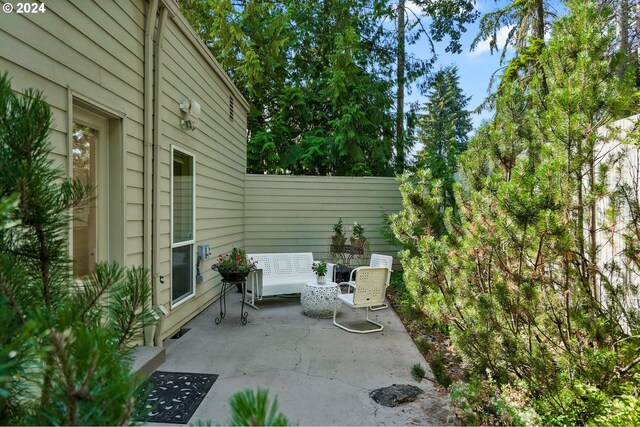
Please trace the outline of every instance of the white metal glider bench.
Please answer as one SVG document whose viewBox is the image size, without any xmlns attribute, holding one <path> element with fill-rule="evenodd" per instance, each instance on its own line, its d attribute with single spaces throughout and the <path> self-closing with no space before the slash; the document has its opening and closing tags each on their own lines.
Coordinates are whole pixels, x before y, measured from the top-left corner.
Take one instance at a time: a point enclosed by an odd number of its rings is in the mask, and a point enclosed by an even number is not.
<svg viewBox="0 0 640 427">
<path fill-rule="evenodd" d="M 315 280 L 316 276 L 312 268 L 315 261 L 311 252 L 304 253 L 280 253 L 248 254 L 247 258 L 256 262 L 257 270 L 250 273 L 247 279 L 247 291 L 251 290 L 251 299 L 245 302 L 257 309 L 255 305 L 256 300 L 261 301 L 263 297 L 302 293 L 306 282 Z M 332 278 L 334 265 L 327 262 L 327 276 Z"/>
<path fill-rule="evenodd" d="M 388 255 L 372 254 L 370 260 L 369 267 L 382 267 L 387 268 L 388 272 L 386 280 L 386 287 L 389 283 L 392 270 L 393 261 L 393 257 Z M 347 285 L 351 288 L 355 288 L 356 284 L 355 279 L 355 275 L 359 269 L 366 268 L 364 267 L 358 267 L 351 271 L 349 281 L 339 283 L 339 285 Z M 388 304 L 383 301 L 379 306 L 371 308 L 372 311 L 388 308 Z"/>
<path fill-rule="evenodd" d="M 336 304 L 333 315 L 333 321 L 334 325 L 349 332 L 358 333 L 362 334 L 382 331 L 385 326 L 369 318 L 369 311 L 371 307 L 379 306 L 384 302 L 388 270 L 386 267 L 362 267 L 357 270 L 355 277 L 355 288 L 353 293 L 343 294 L 337 295 L 340 301 L 353 308 L 366 308 L 366 321 L 377 326 L 377 328 L 364 330 L 356 329 L 352 329 L 336 321 L 336 317 L 339 305 Z"/>
</svg>

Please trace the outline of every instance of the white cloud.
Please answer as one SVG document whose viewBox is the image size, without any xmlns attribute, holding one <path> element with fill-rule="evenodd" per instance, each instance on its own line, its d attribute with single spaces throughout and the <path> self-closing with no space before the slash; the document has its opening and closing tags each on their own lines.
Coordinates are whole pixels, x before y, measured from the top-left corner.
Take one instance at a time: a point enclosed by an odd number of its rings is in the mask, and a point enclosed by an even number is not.
<svg viewBox="0 0 640 427">
<path fill-rule="evenodd" d="M 486 39 L 478 43 L 475 49 L 468 54 L 471 56 L 478 56 L 490 52 L 490 39 Z M 508 33 L 514 26 L 506 26 L 497 31 L 497 46 L 500 52 L 506 41 Z"/>
</svg>

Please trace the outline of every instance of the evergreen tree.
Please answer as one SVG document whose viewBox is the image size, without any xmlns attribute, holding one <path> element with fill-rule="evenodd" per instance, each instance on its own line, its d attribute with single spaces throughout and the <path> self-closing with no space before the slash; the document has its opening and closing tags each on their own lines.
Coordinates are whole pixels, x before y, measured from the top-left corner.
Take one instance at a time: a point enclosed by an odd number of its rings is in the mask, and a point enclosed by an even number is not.
<svg viewBox="0 0 640 427">
<path fill-rule="evenodd" d="M 418 123 L 418 141 L 424 146 L 417 154 L 416 168 L 429 168 L 434 178 L 440 180 L 443 204 L 442 208 L 455 208 L 455 203 L 453 191 L 454 175 L 457 170 L 457 158 L 466 148 L 468 136 L 472 129 L 472 125 L 469 113 L 466 108 L 470 98 L 465 97 L 459 85 L 459 79 L 456 67 L 448 67 L 436 72 L 429 98 L 424 107 L 424 114 L 420 116 Z"/>
<path fill-rule="evenodd" d="M 396 93 L 396 121 L 395 156 L 394 162 L 396 173 L 401 174 L 407 167 L 406 155 L 414 148 L 415 140 L 411 134 L 416 117 L 416 104 L 411 105 L 407 114 L 405 114 L 405 88 L 410 91 L 412 84 L 416 83 L 421 93 L 426 93 L 432 82 L 432 68 L 437 58 L 434 42 L 441 42 L 448 36 L 449 42 L 445 48 L 446 52 L 461 53 L 460 37 L 462 33 L 466 31 L 464 25 L 473 21 L 478 17 L 478 12 L 474 10 L 474 2 L 469 0 L 416 0 L 411 3 L 420 9 L 420 13 L 415 12 L 407 7 L 405 0 L 397 0 L 395 7 L 395 16 L 397 24 Z M 420 58 L 411 53 L 407 53 L 406 44 L 413 45 L 423 39 L 427 39 L 429 48 L 427 58 Z M 408 123 L 409 135 L 405 131 L 405 118 Z"/>
<path fill-rule="evenodd" d="M 286 140 L 289 136 L 280 119 L 281 103 L 286 100 L 291 102 L 291 109 L 296 111 L 298 99 L 287 88 L 288 72 L 287 65 L 290 61 L 291 45 L 294 39 L 292 25 L 284 3 L 243 0 L 239 1 L 219 0 L 180 0 L 181 11 L 249 102 L 250 106 L 248 117 L 248 141 L 247 164 L 248 172 L 257 173 L 268 171 L 272 173 L 282 170 L 282 151 L 277 145 L 282 139 Z"/>
<path fill-rule="evenodd" d="M 299 2 L 295 1 L 270 2 L 254 1 L 232 2 L 228 0 L 182 0 L 181 8 L 194 27 L 198 30 L 213 53 L 248 98 L 253 107 L 249 116 L 248 171 L 252 173 L 273 173 L 355 175 L 392 175 L 391 163 L 393 131 L 391 80 L 378 71 L 388 69 L 394 58 L 388 32 L 379 21 L 384 9 L 378 0 L 318 1 Z"/>
<path fill-rule="evenodd" d="M 410 243 L 417 257 L 406 251 L 401 256 L 409 289 L 423 302 L 425 311 L 449 325 L 454 343 L 474 370 L 479 387 L 497 387 L 486 409 L 496 408 L 496 402 L 507 407 L 510 390 L 517 389 L 525 408 L 506 408 L 515 417 L 503 422 L 516 423 L 526 408 L 530 424 L 636 424 L 638 420 L 640 377 L 637 350 L 640 346 L 637 307 L 629 309 L 620 290 L 603 281 L 603 293 L 596 284 L 602 274 L 595 259 L 599 249 L 593 230 L 609 225 L 596 223 L 595 206 L 609 191 L 604 184 L 612 162 L 597 149 L 605 133 L 599 131 L 631 110 L 636 93 L 630 71 L 619 79 L 617 57 L 609 55 L 613 37 L 609 24 L 609 11 L 591 2 L 568 1 L 570 13 L 556 22 L 551 38 L 531 63 L 545 73 L 516 73 L 500 86 L 494 119 L 479 130 L 460 159 L 462 183 L 454 185 L 459 217 L 447 217 L 447 235 L 439 236 L 427 227 L 434 207 L 424 195 L 432 193 L 432 185 L 402 185 L 404 211 L 392 219 L 396 237 Z M 611 212 L 610 221 L 620 220 Z"/>
<path fill-rule="evenodd" d="M 464 24 L 476 18 L 471 0 L 420 1 L 416 3 L 427 17 L 433 18 L 427 26 L 418 18 L 399 26 L 397 35 L 384 23 L 388 18 L 402 20 L 408 12 L 401 2 L 397 5 L 386 0 L 300 1 L 287 0 L 274 2 L 251 0 L 180 0 L 181 10 L 252 105 L 249 116 L 248 171 L 252 173 L 280 173 L 334 175 L 390 175 L 405 168 L 405 156 L 415 141 L 404 134 L 404 87 L 422 79 L 421 89 L 426 86 L 436 56 L 432 43 L 449 36 L 451 40 L 447 49 L 456 52 L 460 50 L 459 38 Z M 415 44 L 423 35 L 429 39 L 431 57 L 421 60 L 403 51 L 404 43 Z M 397 100 L 391 91 L 395 85 Z"/>
<path fill-rule="evenodd" d="M 474 40 L 471 47 L 473 49 L 482 41 L 489 39 L 491 52 L 502 50 L 501 55 L 501 61 L 505 58 L 507 47 L 512 46 L 519 48 L 527 45 L 531 37 L 543 40 L 550 26 L 550 22 L 555 16 L 554 10 L 547 0 L 513 0 L 495 10 L 487 13 L 480 20 L 480 31 Z M 498 46 L 498 33 L 505 28 L 509 29 L 503 46 Z"/>
<path fill-rule="evenodd" d="M 0 424 L 106 425 L 126 423 L 132 414 L 136 384 L 130 371 L 128 352 L 131 341 L 149 320 L 150 282 L 147 272 L 138 268 L 124 269 L 114 264 L 99 264 L 94 273 L 78 284 L 73 279 L 68 247 L 69 210 L 80 205 L 90 196 L 93 189 L 79 181 L 64 179 L 62 171 L 53 166 L 48 138 L 51 121 L 51 112 L 41 93 L 28 89 L 21 98 L 13 92 L 6 74 L 0 77 L 0 320 L 3 326 L 0 330 Z"/>
</svg>

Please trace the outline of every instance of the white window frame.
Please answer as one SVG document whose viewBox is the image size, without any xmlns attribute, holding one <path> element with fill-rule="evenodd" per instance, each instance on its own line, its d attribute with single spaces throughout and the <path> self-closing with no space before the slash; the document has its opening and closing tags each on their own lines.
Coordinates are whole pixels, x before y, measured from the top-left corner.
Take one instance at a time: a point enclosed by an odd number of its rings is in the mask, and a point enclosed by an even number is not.
<svg viewBox="0 0 640 427">
<path fill-rule="evenodd" d="M 172 309 L 179 306 L 195 297 L 196 259 L 196 238 L 195 234 L 196 222 L 196 162 L 196 158 L 194 154 L 174 145 L 171 145 L 171 173 L 170 213 L 170 241 L 171 245 L 170 258 L 170 265 L 173 270 L 173 249 L 190 245 L 192 245 L 192 269 L 191 292 L 187 294 L 174 303 L 173 296 L 173 275 L 171 275 L 170 299 Z M 173 238 L 174 232 L 174 170 L 173 166 L 174 158 L 175 151 L 192 158 L 193 165 L 192 212 L 192 240 L 175 243 Z"/>
</svg>

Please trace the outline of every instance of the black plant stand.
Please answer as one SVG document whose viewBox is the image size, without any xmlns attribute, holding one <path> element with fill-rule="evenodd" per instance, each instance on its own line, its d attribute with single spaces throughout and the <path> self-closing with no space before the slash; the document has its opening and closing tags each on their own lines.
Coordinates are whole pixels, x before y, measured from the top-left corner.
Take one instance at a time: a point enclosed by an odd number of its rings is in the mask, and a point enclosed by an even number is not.
<svg viewBox="0 0 640 427">
<path fill-rule="evenodd" d="M 350 245 L 345 245 L 338 247 L 331 245 L 330 248 L 330 256 L 332 261 L 343 261 L 340 263 L 350 267 L 351 261 L 355 259 L 359 262 L 362 262 L 365 258 L 365 252 L 364 247 L 358 247 Z"/>
<path fill-rule="evenodd" d="M 243 281 L 231 280 L 228 281 L 224 279 L 221 281 L 222 285 L 222 294 L 219 300 L 220 302 L 220 316 L 216 317 L 215 321 L 216 325 L 220 323 L 226 316 L 226 295 L 228 287 L 240 285 L 242 292 L 241 319 L 242 324 L 246 325 L 248 316 L 248 312 L 246 312 L 244 308 L 245 304 L 246 290 L 246 277 Z"/>
</svg>

